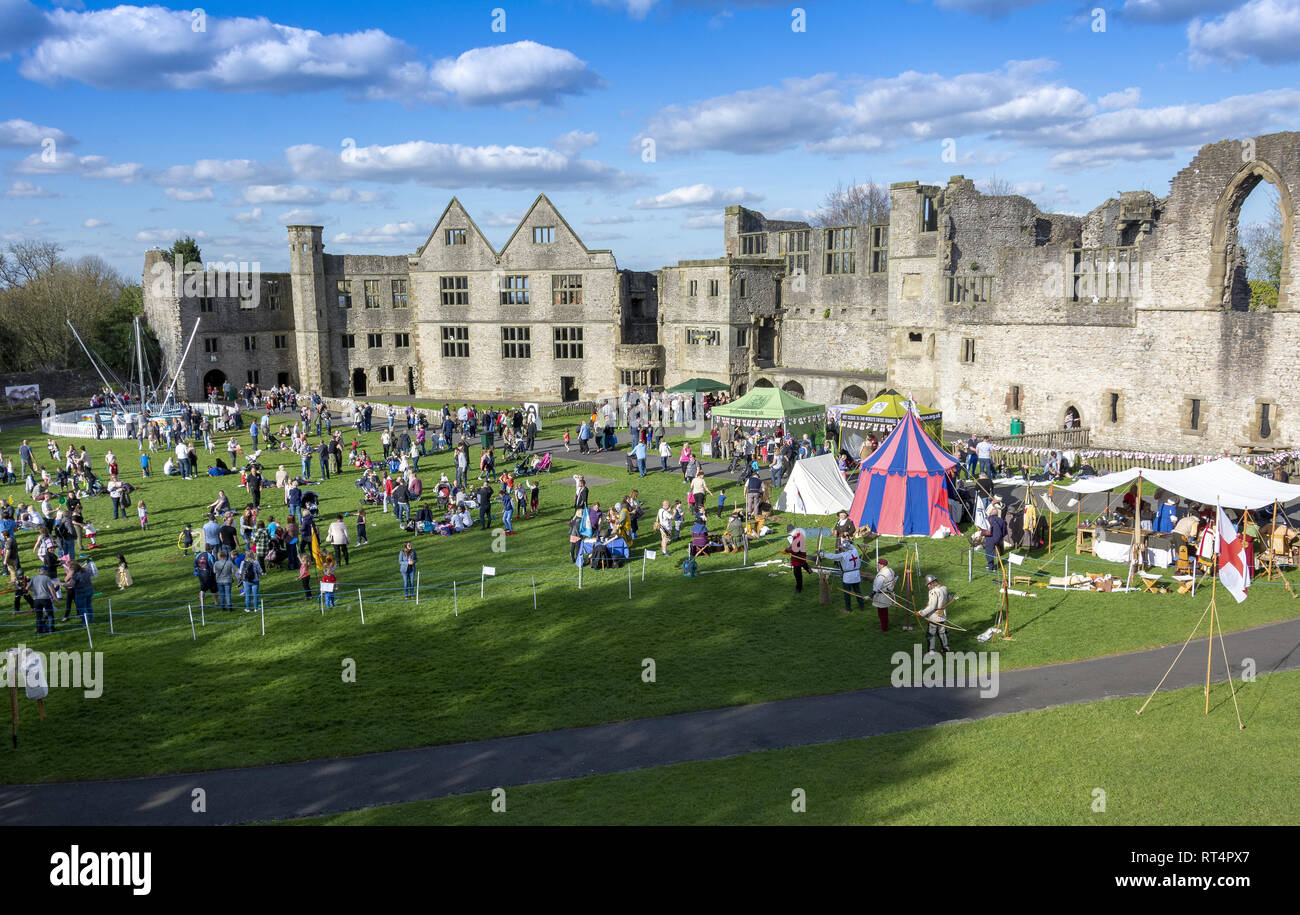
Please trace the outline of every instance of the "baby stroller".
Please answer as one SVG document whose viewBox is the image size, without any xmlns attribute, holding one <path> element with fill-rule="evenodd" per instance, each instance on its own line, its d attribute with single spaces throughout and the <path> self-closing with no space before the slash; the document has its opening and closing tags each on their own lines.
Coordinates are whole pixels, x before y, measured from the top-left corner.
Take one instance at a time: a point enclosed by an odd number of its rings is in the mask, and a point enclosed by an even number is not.
<svg viewBox="0 0 1300 915">
<path fill-rule="evenodd" d="M 302 510 L 314 516 L 319 513 L 319 497 L 317 493 L 313 491 L 306 491 L 302 493 L 301 504 Z"/>
</svg>

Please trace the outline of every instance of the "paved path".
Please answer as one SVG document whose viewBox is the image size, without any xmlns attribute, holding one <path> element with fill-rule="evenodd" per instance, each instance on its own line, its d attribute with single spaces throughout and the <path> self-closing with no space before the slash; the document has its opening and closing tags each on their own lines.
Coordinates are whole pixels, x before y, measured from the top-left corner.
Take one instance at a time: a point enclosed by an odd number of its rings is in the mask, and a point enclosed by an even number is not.
<svg viewBox="0 0 1300 915">
<path fill-rule="evenodd" d="M 0 787 L 0 825 L 214 825 L 311 816 L 513 786 L 734 756 L 761 750 L 828 743 L 1095 700 L 1146 695 L 1160 679 L 1180 646 L 1168 647 L 1042 667 L 1001 672 L 997 697 L 980 698 L 978 688 L 876 688 L 481 741 L 297 763 L 134 779 Z M 1300 668 L 1300 618 L 1225 635 L 1229 658 L 1253 658 L 1260 673 Z M 1204 683 L 1205 642 L 1197 640 L 1164 684 L 1166 691 Z M 207 814 L 191 813 L 191 792 L 198 786 L 206 792 Z M 1224 727 L 1232 727 L 1233 710 L 1221 706 L 1214 711 Z M 1247 726 L 1254 703 L 1248 686 L 1242 704 Z"/>
</svg>

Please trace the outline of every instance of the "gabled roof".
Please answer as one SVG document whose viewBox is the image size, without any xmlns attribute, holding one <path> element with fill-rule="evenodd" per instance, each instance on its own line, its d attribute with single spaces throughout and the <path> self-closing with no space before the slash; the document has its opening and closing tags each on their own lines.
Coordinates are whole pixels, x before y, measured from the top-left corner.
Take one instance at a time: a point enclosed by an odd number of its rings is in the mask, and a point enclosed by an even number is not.
<svg viewBox="0 0 1300 915">
<path fill-rule="evenodd" d="M 425 243 L 418 248 L 416 252 L 417 257 L 422 255 L 424 251 L 436 236 L 443 222 L 454 207 L 460 210 L 465 216 L 475 233 L 493 254 L 499 256 L 500 252 L 495 250 L 466 208 L 460 202 L 457 197 L 453 196 L 440 216 Z"/>
<path fill-rule="evenodd" d="M 514 231 L 503 246 L 501 254 L 508 249 L 535 209 L 543 202 L 551 209 L 564 227 L 583 248 L 588 253 L 612 253 L 611 249 L 591 249 L 587 247 L 578 234 L 570 225 L 558 209 L 544 193 L 540 193 L 519 222 Z"/>
</svg>

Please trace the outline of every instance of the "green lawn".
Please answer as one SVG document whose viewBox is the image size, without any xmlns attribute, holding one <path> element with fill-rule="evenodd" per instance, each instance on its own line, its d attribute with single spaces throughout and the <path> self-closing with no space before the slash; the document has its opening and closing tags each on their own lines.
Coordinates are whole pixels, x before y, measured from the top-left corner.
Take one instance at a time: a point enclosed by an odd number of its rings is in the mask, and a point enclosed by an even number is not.
<svg viewBox="0 0 1300 915">
<path fill-rule="evenodd" d="M 1159 695 L 1140 718 L 1134 714 L 1142 699 L 1117 699 L 827 745 L 755 753 L 728 759 L 506 789 L 504 813 L 491 812 L 492 796 L 486 792 L 291 822 L 312 825 L 597 825 L 686 824 L 1047 825 L 1294 825 L 1300 822 L 1300 802 L 1293 785 L 1295 735 L 1300 729 L 1300 672 L 1286 672 L 1238 685 L 1246 731 L 1238 730 L 1226 684 L 1216 684 L 1209 717 L 1205 716 L 1200 687 Z M 792 811 L 794 789 L 805 791 L 806 813 Z"/>
<path fill-rule="evenodd" d="M 105 653 L 105 687 L 99 700 L 64 691 L 51 697 L 47 722 L 24 713 L 21 746 L 0 778 L 7 782 L 113 777 L 267 763 L 484 738 L 879 685 L 888 681 L 890 653 L 912 645 L 919 633 L 901 631 L 902 616 L 882 635 L 873 611 L 844 615 L 817 602 L 815 587 L 795 598 L 790 572 L 767 568 L 682 579 L 679 553 L 633 569 L 632 600 L 625 571 L 585 572 L 581 592 L 568 558 L 567 523 L 574 469 L 615 480 L 592 491 L 606 505 L 637 483 L 649 503 L 684 495 L 679 474 L 627 477 L 622 469 L 558 459 L 556 472 L 542 480 L 542 519 L 516 522 L 517 536 L 496 539 L 506 552 L 492 552 L 493 538 L 484 532 L 417 538 L 423 585 L 419 607 L 401 600 L 396 555 L 404 536 L 383 512 L 370 511 L 370 546 L 353 549 L 353 564 L 341 570 L 341 606 L 323 618 L 288 573 L 273 573 L 264 584 L 267 607 L 265 638 L 255 615 L 210 613 L 192 642 L 186 603 L 199 615 L 190 559 L 180 556 L 175 539 L 185 520 L 200 528 L 201 510 L 221 486 L 241 506 L 236 478 L 140 479 L 135 443 L 117 442 L 118 462 L 150 507 L 151 530 L 142 534 L 133 520 L 113 523 L 106 497 L 88 502 L 88 516 L 102 525 L 100 594 L 95 599 L 94 646 Z M 1039 597 L 1013 601 L 1015 641 L 998 643 L 1003 670 L 1183 641 L 1202 610 L 1203 597 L 1078 594 L 1034 589 Z M 996 585 L 982 576 L 968 585 L 962 541 L 920 541 L 921 570 L 945 577 L 959 596 L 951 618 L 971 631 L 953 639 L 954 649 L 970 648 L 996 612 Z M 1223 625 L 1230 630 L 1294 616 L 1297 607 L 1278 584 L 1259 583 L 1244 606 L 1223 606 Z M 37 639 L 28 615 L 5 621 L 7 645 L 23 641 L 46 649 L 84 649 L 86 634 L 76 629 Z M 319 486 L 325 516 L 357 509 L 354 472 Z M 10 454 L 25 435 L 44 457 L 44 439 L 35 427 L 0 434 L 0 450 Z M 127 554 L 137 584 L 123 596 L 111 582 L 118 552 Z M 650 690 L 640 681 L 641 661 L 655 658 L 658 683 Z M 427 483 L 451 462 L 443 455 L 421 466 Z M 499 569 L 480 600 L 478 570 L 485 564 Z M 709 557 L 705 569 L 737 566 L 740 557 Z M 356 662 L 357 682 L 344 683 L 340 674 L 346 658 Z M 904 546 L 890 542 L 881 552 L 901 565 Z M 365 626 L 357 613 L 356 588 L 365 590 Z M 108 444 L 89 442 L 98 467 Z M 32 534 L 19 538 L 28 566 Z M 459 616 L 453 614 L 452 572 L 457 582 Z M 112 598 L 116 635 L 110 635 L 107 609 Z M 658 547 L 647 523 L 641 542 Z M 21 485 L 1 493 L 21 502 Z M 366 443 L 377 454 L 379 426 Z M 278 493 L 264 492 L 264 505 L 275 506 Z M 1058 540 L 1074 519 L 1061 517 Z M 271 475 L 277 461 L 264 454 Z"/>
</svg>

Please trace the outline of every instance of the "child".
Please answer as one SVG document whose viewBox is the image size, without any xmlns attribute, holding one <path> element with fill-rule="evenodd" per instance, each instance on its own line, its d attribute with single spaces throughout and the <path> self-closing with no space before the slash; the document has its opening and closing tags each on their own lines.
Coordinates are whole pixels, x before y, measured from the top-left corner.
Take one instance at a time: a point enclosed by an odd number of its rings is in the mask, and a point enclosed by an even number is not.
<svg viewBox="0 0 1300 915">
<path fill-rule="evenodd" d="M 321 590 L 324 596 L 324 603 L 326 608 L 333 608 L 335 604 L 335 587 L 336 583 L 335 566 L 332 557 L 326 557 L 321 578 L 322 586 Z"/>
<path fill-rule="evenodd" d="M 140 461 L 142 472 L 142 476 L 147 479 L 150 475 L 150 456 L 148 452 L 141 452 L 140 457 Z"/>
<path fill-rule="evenodd" d="M 193 536 L 191 523 L 187 522 L 179 536 L 178 541 L 180 547 L 183 555 L 189 555 L 193 546 Z M 142 514 L 142 526 L 144 524 Z"/>
<path fill-rule="evenodd" d="M 567 428 L 564 433 L 563 439 L 566 452 L 570 452 L 570 444 L 571 440 L 570 433 Z"/>
<path fill-rule="evenodd" d="M 147 531 L 148 529 L 147 507 L 144 501 L 140 500 L 137 505 L 137 509 L 140 526 L 142 531 Z"/>
<path fill-rule="evenodd" d="M 366 515 L 364 509 L 360 509 L 357 513 L 356 523 L 357 533 L 357 545 L 364 545 L 368 544 L 366 524 Z"/>
<path fill-rule="evenodd" d="M 680 538 L 680 531 L 683 520 L 682 500 L 675 500 L 673 508 L 673 528 L 672 539 L 675 541 Z"/>
<path fill-rule="evenodd" d="M 310 554 L 306 553 L 300 555 L 301 560 L 298 574 L 298 579 L 302 584 L 304 591 L 306 600 L 311 600 L 313 596 L 311 589 L 311 571 Z"/>
<path fill-rule="evenodd" d="M 96 539 L 97 531 L 92 522 L 87 521 L 83 526 L 83 534 L 86 540 L 85 547 L 87 550 L 97 548 Z"/>
<path fill-rule="evenodd" d="M 537 516 L 539 512 L 539 498 L 540 488 L 537 484 L 530 480 L 528 482 L 530 514 L 533 516 Z"/>
<path fill-rule="evenodd" d="M 717 495 L 717 516 L 719 520 L 723 517 L 725 500 L 726 496 L 725 491 L 720 489 Z"/>
<path fill-rule="evenodd" d="M 119 590 L 125 590 L 133 584 L 133 580 L 126 561 L 124 555 L 119 554 L 118 561 L 118 566 L 116 579 Z"/>
</svg>

